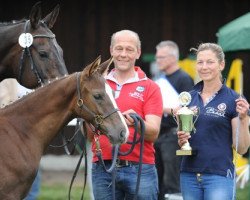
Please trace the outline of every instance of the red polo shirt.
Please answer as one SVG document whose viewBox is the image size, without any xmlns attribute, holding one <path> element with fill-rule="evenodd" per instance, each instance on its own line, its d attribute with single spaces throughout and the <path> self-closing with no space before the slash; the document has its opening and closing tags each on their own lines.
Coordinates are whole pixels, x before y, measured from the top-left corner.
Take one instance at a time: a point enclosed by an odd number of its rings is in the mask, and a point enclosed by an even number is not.
<svg viewBox="0 0 250 200">
<path fill-rule="evenodd" d="M 145 115 L 156 115 L 161 117 L 163 113 L 163 107 L 162 98 L 161 94 L 160 89 L 156 83 L 150 79 L 147 78 L 145 73 L 138 67 L 135 67 L 135 77 L 126 81 L 123 85 L 119 85 L 113 77 L 114 69 L 110 72 L 106 78 L 108 83 L 115 92 L 115 99 L 119 109 L 122 113 L 127 110 L 132 109 L 140 116 L 145 120 Z M 105 135 L 101 135 L 99 139 L 100 139 L 100 147 L 102 151 L 102 156 L 104 160 L 112 160 L 112 145 L 108 139 Z M 154 150 L 153 143 L 145 140 L 144 143 L 143 164 L 155 164 Z M 138 162 L 140 153 L 140 143 L 135 145 L 135 147 L 132 153 L 126 156 L 119 156 L 120 160 L 121 159 Z M 130 149 L 131 145 L 127 144 L 122 144 L 119 151 L 126 152 Z M 93 163 L 99 160 L 95 154 L 96 145 L 94 140 L 92 144 L 92 149 L 94 153 Z M 134 127 L 129 127 L 130 134 L 128 140 L 129 141 L 133 140 L 134 131 Z"/>
</svg>

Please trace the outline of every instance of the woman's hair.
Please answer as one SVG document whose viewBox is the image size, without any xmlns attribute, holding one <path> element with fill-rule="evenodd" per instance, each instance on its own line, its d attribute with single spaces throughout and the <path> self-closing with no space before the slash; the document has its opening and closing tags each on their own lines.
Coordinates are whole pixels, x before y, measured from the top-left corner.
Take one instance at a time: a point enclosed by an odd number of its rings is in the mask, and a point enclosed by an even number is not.
<svg viewBox="0 0 250 200">
<path fill-rule="evenodd" d="M 206 50 L 210 50 L 215 53 L 216 57 L 218 58 L 219 62 L 225 62 L 225 55 L 222 49 L 218 44 L 212 43 L 201 43 L 196 50 L 196 48 L 191 48 L 190 51 L 195 51 L 196 56 L 199 52 Z"/>
</svg>

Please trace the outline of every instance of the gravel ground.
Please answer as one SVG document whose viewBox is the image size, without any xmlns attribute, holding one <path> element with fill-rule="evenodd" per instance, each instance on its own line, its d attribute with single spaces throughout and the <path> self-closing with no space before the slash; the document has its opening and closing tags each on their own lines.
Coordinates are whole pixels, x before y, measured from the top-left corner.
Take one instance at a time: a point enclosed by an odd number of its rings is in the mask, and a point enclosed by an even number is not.
<svg viewBox="0 0 250 200">
<path fill-rule="evenodd" d="M 70 185 L 71 180 L 74 172 L 72 171 L 54 171 L 42 170 L 41 173 L 42 184 L 51 185 L 57 184 L 61 184 Z M 77 185 L 82 186 L 84 182 L 84 174 L 83 170 L 80 170 L 77 175 L 74 182 L 74 185 Z"/>
<path fill-rule="evenodd" d="M 64 156 L 66 155 L 61 156 L 47 155 L 42 157 L 40 165 L 42 181 L 42 183 L 51 184 L 60 184 L 60 183 L 64 184 L 64 183 L 69 185 L 71 181 L 73 175 L 79 159 L 79 156 Z M 84 168 L 85 164 L 84 163 L 84 158 L 81 164 L 81 165 L 74 182 L 74 185 L 77 184 L 83 185 L 84 181 Z M 92 168 L 90 164 L 89 169 Z"/>
</svg>

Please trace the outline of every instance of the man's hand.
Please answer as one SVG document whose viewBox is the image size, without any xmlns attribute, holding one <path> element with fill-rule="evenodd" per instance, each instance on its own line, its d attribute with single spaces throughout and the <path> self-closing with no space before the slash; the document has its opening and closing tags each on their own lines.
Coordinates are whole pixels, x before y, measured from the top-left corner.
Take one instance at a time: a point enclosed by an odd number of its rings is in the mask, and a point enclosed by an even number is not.
<svg viewBox="0 0 250 200">
<path fill-rule="evenodd" d="M 130 109 L 122 113 L 125 119 L 127 125 L 129 126 L 133 126 L 134 124 L 134 119 L 128 114 L 135 113 L 136 113 L 134 110 Z"/>
</svg>

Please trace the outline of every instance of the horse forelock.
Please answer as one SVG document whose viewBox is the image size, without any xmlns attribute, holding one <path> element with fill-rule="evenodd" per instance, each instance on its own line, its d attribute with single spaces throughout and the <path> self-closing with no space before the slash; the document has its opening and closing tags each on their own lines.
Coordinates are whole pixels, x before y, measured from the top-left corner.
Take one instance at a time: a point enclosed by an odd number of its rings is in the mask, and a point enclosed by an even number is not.
<svg viewBox="0 0 250 200">
<path fill-rule="evenodd" d="M 54 34 L 53 33 L 45 23 L 41 20 L 40 20 L 36 29 L 32 29 L 30 22 L 29 24 L 29 28 L 27 28 L 31 31 L 34 31 L 36 33 L 37 30 L 38 33 L 37 34 L 45 34 L 49 36 Z"/>
</svg>

